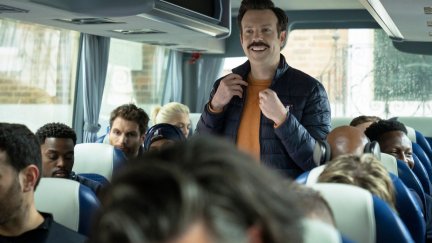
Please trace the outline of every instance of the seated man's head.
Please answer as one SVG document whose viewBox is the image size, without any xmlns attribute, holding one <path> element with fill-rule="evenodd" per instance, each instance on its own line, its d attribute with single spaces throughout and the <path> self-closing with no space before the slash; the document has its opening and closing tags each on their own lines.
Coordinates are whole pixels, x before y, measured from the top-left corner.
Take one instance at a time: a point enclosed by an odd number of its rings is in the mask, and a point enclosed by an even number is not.
<svg viewBox="0 0 432 243">
<path fill-rule="evenodd" d="M 17 124 L 0 123 L 0 226 L 4 226 L 25 214 L 27 214 L 29 209 L 33 207 L 33 201 L 34 191 L 40 179 L 41 163 L 41 155 L 39 143 L 36 137 L 28 128 L 23 125 Z"/>
<path fill-rule="evenodd" d="M 149 129 L 145 136 L 144 147 L 145 151 L 159 150 L 164 147 L 172 144 L 179 141 L 183 141 L 186 139 L 181 130 L 177 127 L 170 124 L 165 123 L 161 123 L 155 125 Z"/>
<path fill-rule="evenodd" d="M 254 159 L 236 150 L 234 146 L 210 137 L 196 137 L 184 143 L 178 143 L 161 150 L 146 153 L 138 160 L 128 164 L 113 178 L 112 186 L 102 201 L 104 205 L 101 214 L 96 221 L 96 225 L 91 242 L 133 242 L 168 242 L 176 243 L 185 242 L 223 242 L 227 243 L 248 242 L 301 242 L 300 213 L 295 202 L 295 196 L 283 185 L 281 177 L 255 163 Z"/>
<path fill-rule="evenodd" d="M 69 178 L 71 173 L 74 162 L 74 148 L 77 139 L 75 131 L 67 125 L 60 123 L 48 123 L 37 130 L 36 135 L 39 141 L 42 155 L 42 168 L 43 170 L 42 177 L 50 177 Z"/>
<path fill-rule="evenodd" d="M 387 202 L 391 207 L 395 208 L 395 196 L 394 187 L 390 177 L 387 171 L 383 166 L 380 161 L 370 154 L 365 154 L 361 156 L 349 155 L 341 156 L 329 162 L 328 163 L 323 171 L 318 178 L 318 182 L 342 183 L 354 185 L 365 189 Z"/>
<path fill-rule="evenodd" d="M 325 199 L 324 199 L 320 193 L 312 188 L 293 182 L 289 184 L 289 188 L 294 192 L 296 200 L 299 206 L 299 208 L 303 213 L 306 218 L 317 219 L 335 227 L 336 225 L 333 213 L 329 205 Z"/>
<path fill-rule="evenodd" d="M 365 145 L 369 143 L 369 139 L 367 137 L 363 132 L 363 131 L 355 127 L 349 126 L 341 126 L 334 129 L 328 134 L 327 139 L 327 143 L 329 144 L 331 151 L 331 155 L 330 159 L 338 158 L 338 156 L 350 154 L 353 155 L 362 155 L 364 152 Z"/>
<path fill-rule="evenodd" d="M 382 152 L 389 154 L 395 157 L 400 160 L 404 161 L 410 168 L 414 168 L 414 162 L 413 155 L 412 144 L 410 140 L 407 135 L 407 130 L 405 125 L 395 120 L 381 120 L 375 123 L 374 123 L 366 129 L 365 133 L 371 141 L 377 141 L 380 145 Z"/>
<path fill-rule="evenodd" d="M 133 104 L 126 104 L 116 108 L 111 112 L 110 121 L 110 125 L 109 140 L 110 144 L 117 148 L 121 149 L 127 158 L 134 158 L 138 156 L 140 148 L 143 145 L 145 133 L 148 128 L 149 117 L 146 112 L 142 109 Z"/>
<path fill-rule="evenodd" d="M 376 116 L 367 116 L 363 115 L 355 118 L 351 121 L 349 125 L 360 129 L 364 132 L 371 124 L 380 120 L 382 119 Z"/>
</svg>

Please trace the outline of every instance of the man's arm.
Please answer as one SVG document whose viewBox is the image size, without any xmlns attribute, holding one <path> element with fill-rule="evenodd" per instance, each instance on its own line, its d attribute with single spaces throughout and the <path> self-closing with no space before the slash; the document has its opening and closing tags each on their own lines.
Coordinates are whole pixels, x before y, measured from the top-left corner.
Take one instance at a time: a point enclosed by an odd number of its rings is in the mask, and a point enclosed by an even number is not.
<svg viewBox="0 0 432 243">
<path fill-rule="evenodd" d="M 234 96 L 238 96 L 241 98 L 243 95 L 243 90 L 242 86 L 248 86 L 247 82 L 242 80 L 242 78 L 240 75 L 231 73 L 221 79 L 216 81 L 211 92 L 210 96 L 209 101 L 205 106 L 200 118 L 195 132 L 198 134 L 205 133 L 221 134 L 223 127 L 223 122 L 225 118 L 225 108 L 226 106 Z"/>
<path fill-rule="evenodd" d="M 331 129 L 331 119 L 330 106 L 326 92 L 323 86 L 318 83 L 307 98 L 302 117 L 301 124 L 296 117 L 288 112 L 287 117 L 284 122 L 275 128 L 275 132 L 283 144 L 286 150 L 290 156 L 299 167 L 306 171 L 318 166 L 313 161 L 313 151 L 316 140 L 314 139 L 324 140 Z"/>
</svg>

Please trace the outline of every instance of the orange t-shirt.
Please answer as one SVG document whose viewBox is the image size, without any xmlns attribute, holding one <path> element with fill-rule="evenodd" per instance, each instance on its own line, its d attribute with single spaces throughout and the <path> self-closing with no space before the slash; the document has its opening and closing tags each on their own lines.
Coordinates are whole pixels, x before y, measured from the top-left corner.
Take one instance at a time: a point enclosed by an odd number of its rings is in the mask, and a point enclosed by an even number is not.
<svg viewBox="0 0 432 243">
<path fill-rule="evenodd" d="M 239 127 L 237 135 L 237 145 L 239 149 L 253 156 L 260 161 L 260 143 L 259 139 L 260 123 L 261 111 L 259 107 L 259 92 L 268 88 L 271 84 L 271 80 L 253 80 L 250 74 L 248 76 L 248 81 L 247 92 Z"/>
</svg>

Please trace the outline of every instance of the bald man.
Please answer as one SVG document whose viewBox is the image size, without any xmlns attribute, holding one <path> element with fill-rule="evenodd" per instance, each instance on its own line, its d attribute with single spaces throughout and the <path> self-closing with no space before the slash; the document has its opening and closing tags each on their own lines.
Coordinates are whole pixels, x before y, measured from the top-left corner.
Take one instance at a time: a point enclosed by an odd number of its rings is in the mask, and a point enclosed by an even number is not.
<svg viewBox="0 0 432 243">
<path fill-rule="evenodd" d="M 351 154 L 354 155 L 362 155 L 364 152 L 364 147 L 369 141 L 368 137 L 364 134 L 362 130 L 356 127 L 350 126 L 341 126 L 334 129 L 329 133 L 327 137 L 327 141 L 330 146 L 331 151 L 331 155 L 330 159 L 333 159 L 341 155 Z"/>
</svg>

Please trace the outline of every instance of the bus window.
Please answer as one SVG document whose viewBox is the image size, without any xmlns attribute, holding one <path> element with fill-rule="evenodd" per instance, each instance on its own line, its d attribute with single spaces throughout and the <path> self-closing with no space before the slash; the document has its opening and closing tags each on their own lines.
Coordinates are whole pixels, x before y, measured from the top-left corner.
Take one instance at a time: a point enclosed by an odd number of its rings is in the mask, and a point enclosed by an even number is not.
<svg viewBox="0 0 432 243">
<path fill-rule="evenodd" d="M 105 134 L 109 125 L 109 120 L 110 112 L 115 108 L 120 105 L 128 103 L 133 103 L 142 108 L 150 115 L 153 107 L 160 104 L 167 72 L 168 49 L 140 43 L 127 41 L 116 39 L 111 39 L 107 74 L 101 108 L 99 119 L 101 126 L 98 136 Z"/>
<path fill-rule="evenodd" d="M 324 29 L 322 30 L 295 30 L 289 33 L 287 44 L 282 52 L 291 66 L 307 73 L 321 81 L 327 91 L 332 109 L 332 117 L 354 117 L 362 114 L 375 115 L 385 118 L 397 116 L 430 116 L 432 112 L 432 95 L 430 91 L 432 87 L 432 56 L 419 55 L 403 53 L 396 50 L 383 30 L 379 29 Z"/>
<path fill-rule="evenodd" d="M 33 132 L 45 123 L 55 121 L 72 125 L 77 56 L 79 45 L 79 32 L 42 26 L 32 23 L 28 23 L 2 18 L 0 22 L 0 110 L 0 115 L 3 121 L 26 124 Z"/>
</svg>

